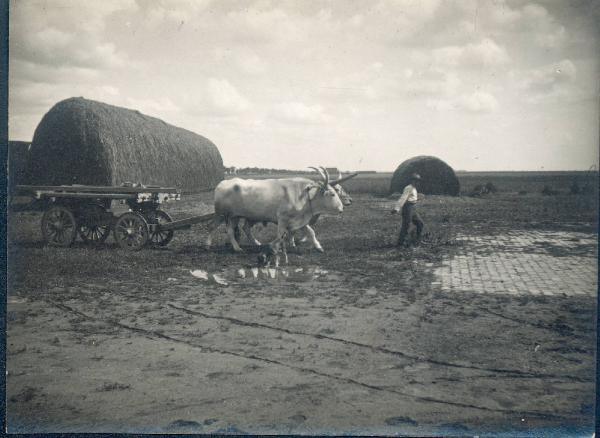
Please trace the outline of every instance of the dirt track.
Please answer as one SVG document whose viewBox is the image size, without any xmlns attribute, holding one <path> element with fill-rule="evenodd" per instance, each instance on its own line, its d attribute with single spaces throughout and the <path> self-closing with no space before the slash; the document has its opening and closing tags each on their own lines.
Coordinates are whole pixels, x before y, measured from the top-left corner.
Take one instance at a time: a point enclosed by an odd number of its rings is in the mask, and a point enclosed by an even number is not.
<svg viewBox="0 0 600 438">
<path fill-rule="evenodd" d="M 360 249 L 335 247 L 323 256 L 306 251 L 291 256 L 291 266 L 282 271 L 251 271 L 252 255 L 229 255 L 223 247 L 210 254 L 182 237 L 165 250 L 148 250 L 121 263 L 128 254 L 111 247 L 95 251 L 80 245 L 68 250 L 44 248 L 35 243 L 21 243 L 18 258 L 45 266 L 79 257 L 81 275 L 59 273 L 36 286 L 32 273 L 18 272 L 8 306 L 8 431 L 42 431 L 258 433 L 457 434 L 566 427 L 562 433 L 588 431 L 593 427 L 596 294 L 569 296 L 565 294 L 486 293 L 464 290 L 443 290 L 434 274 L 458 252 L 453 246 L 434 248 L 438 257 L 430 257 L 431 248 L 399 251 L 383 241 Z M 386 233 L 397 225 L 373 223 L 374 213 L 345 219 L 356 226 L 366 219 Z M 338 220 L 323 219 L 321 240 L 326 249 Z M 194 268 L 221 275 L 227 284 L 192 277 Z M 595 245 L 582 257 L 595 264 Z M 376 205 L 365 196 L 353 208 L 362 203 Z M 107 261 L 119 264 L 110 270 Z"/>
</svg>

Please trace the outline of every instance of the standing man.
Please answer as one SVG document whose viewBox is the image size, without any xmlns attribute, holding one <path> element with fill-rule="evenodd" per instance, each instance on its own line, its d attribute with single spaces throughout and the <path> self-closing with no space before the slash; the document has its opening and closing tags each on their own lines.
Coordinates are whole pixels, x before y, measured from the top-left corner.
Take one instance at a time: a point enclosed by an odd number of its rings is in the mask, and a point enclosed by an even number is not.
<svg viewBox="0 0 600 438">
<path fill-rule="evenodd" d="M 397 246 L 402 246 L 408 233 L 408 230 L 411 222 L 416 226 L 417 232 L 417 243 L 420 239 L 424 224 L 416 210 L 416 205 L 418 198 L 417 188 L 421 179 L 420 175 L 415 173 L 416 174 L 411 175 L 410 184 L 405 187 L 401 196 L 396 205 L 392 211 L 392 215 L 401 211 L 402 215 L 402 223 Z"/>
</svg>

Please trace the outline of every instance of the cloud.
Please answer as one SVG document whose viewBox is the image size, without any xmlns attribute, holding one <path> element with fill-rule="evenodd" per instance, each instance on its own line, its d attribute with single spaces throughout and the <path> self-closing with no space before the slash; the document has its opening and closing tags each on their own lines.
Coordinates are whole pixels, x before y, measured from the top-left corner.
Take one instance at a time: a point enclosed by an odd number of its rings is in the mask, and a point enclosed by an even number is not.
<svg viewBox="0 0 600 438">
<path fill-rule="evenodd" d="M 471 43 L 464 46 L 448 46 L 432 50 L 432 56 L 434 64 L 439 67 L 465 67 L 469 68 L 486 67 L 493 67 L 506 64 L 510 62 L 510 57 L 504 48 L 489 38 L 485 38 L 480 43 L 476 44 Z"/>
<path fill-rule="evenodd" d="M 495 96 L 487 92 L 477 91 L 476 92 L 465 94 L 452 98 L 428 98 L 426 101 L 426 106 L 437 111 L 447 111 L 460 110 L 475 114 L 482 114 L 494 112 L 499 108 L 499 104 Z"/>
<path fill-rule="evenodd" d="M 124 65 L 125 57 L 118 52 L 114 44 L 104 39 L 105 20 L 113 13 L 135 8 L 134 0 L 91 2 L 83 2 L 72 0 L 47 1 L 41 0 L 37 2 L 27 1 L 11 3 L 10 30 L 11 37 L 9 41 L 11 60 L 21 60 L 48 66 L 66 66 L 96 68 L 112 68 Z"/>
<path fill-rule="evenodd" d="M 321 97 L 328 99 L 359 102 L 366 101 L 371 104 L 410 99 L 450 97 L 456 95 L 461 85 L 461 78 L 455 71 L 429 66 L 426 59 L 419 68 L 397 66 L 393 68 L 386 68 L 382 62 L 375 62 L 349 74 L 322 81 L 319 88 Z"/>
<path fill-rule="evenodd" d="M 103 43 L 89 36 L 66 32 L 52 27 L 35 32 L 27 33 L 19 42 L 10 53 L 13 59 L 28 61 L 41 65 L 61 67 L 68 66 L 86 68 L 110 68 L 124 65 L 124 57 L 116 51 L 115 45 L 111 43 Z"/>
<path fill-rule="evenodd" d="M 400 83 L 399 88 L 402 93 L 415 97 L 426 97 L 435 95 L 442 96 L 451 96 L 456 94 L 461 82 L 458 76 L 454 73 L 438 69 L 429 69 L 411 73 L 405 80 Z"/>
<path fill-rule="evenodd" d="M 251 107 L 250 103 L 234 86 L 225 79 L 209 78 L 207 82 L 206 89 L 208 101 L 214 110 L 223 115 L 240 113 L 245 111 Z"/>
<path fill-rule="evenodd" d="M 9 96 L 9 138 L 16 139 L 30 140 L 36 127 L 45 113 L 58 102 L 65 99 L 79 96 L 116 105 L 124 106 L 126 103 L 118 88 L 109 84 L 57 83 L 33 82 L 22 79 L 18 81 L 11 81 Z"/>
<path fill-rule="evenodd" d="M 268 68 L 266 62 L 260 57 L 254 53 L 243 53 L 238 57 L 237 62 L 239 66 L 243 72 L 252 75 L 258 75 L 262 74 L 266 72 Z"/>
<path fill-rule="evenodd" d="M 212 2 L 209 0 L 136 0 L 136 3 L 144 17 L 146 24 L 152 26 L 170 21 L 177 23 L 183 23 L 192 21 L 202 13 L 206 11 Z"/>
<path fill-rule="evenodd" d="M 544 32 L 538 32 L 535 36 L 535 43 L 539 46 L 545 48 L 557 48 L 563 45 L 568 39 L 568 35 L 564 26 L 557 27 L 558 28 Z"/>
<path fill-rule="evenodd" d="M 301 102 L 285 102 L 287 103 L 277 104 L 272 114 L 273 117 L 285 122 L 300 123 L 318 123 L 327 121 L 330 117 L 325 114 L 324 109 L 321 105 L 307 105 Z"/>
<path fill-rule="evenodd" d="M 110 16 L 117 13 L 121 14 L 127 11 L 134 11 L 138 9 L 134 0 L 108 0 L 83 2 L 79 0 L 38 0 L 36 1 L 12 1 L 10 10 L 11 26 L 20 35 L 32 32 L 36 32 L 49 27 L 71 32 L 76 31 L 80 33 L 97 34 L 105 28 L 106 19 Z"/>
<path fill-rule="evenodd" d="M 301 17 L 297 17 L 282 9 L 276 8 L 268 10 L 256 8 L 248 8 L 240 10 L 234 10 L 227 13 L 224 17 L 220 25 L 222 28 L 220 31 L 225 33 L 229 39 L 233 39 L 237 41 L 243 41 L 247 44 L 257 44 L 273 43 L 282 45 L 301 42 L 306 40 L 309 35 L 308 29 L 311 25 L 310 21 Z"/>
<path fill-rule="evenodd" d="M 543 93 L 548 92 L 563 84 L 573 82 L 576 78 L 577 74 L 577 70 L 573 62 L 567 58 L 556 63 L 535 69 L 528 70 L 524 72 L 512 72 L 512 77 L 518 79 L 518 88 L 536 93 Z"/>
<path fill-rule="evenodd" d="M 471 94 L 462 96 L 458 101 L 458 106 L 467 111 L 474 113 L 487 113 L 495 111 L 498 107 L 498 102 L 492 94 L 479 91 Z"/>
<path fill-rule="evenodd" d="M 166 117 L 169 114 L 181 112 L 181 108 L 174 103 L 169 97 L 147 98 L 141 98 L 127 97 L 118 105 L 137 110 L 147 115 L 154 116 L 160 118 Z M 108 95 L 112 92 L 116 91 L 118 96 L 118 90 L 111 90 L 110 87 L 106 87 L 102 90 Z"/>
<path fill-rule="evenodd" d="M 26 82 L 54 84 L 64 81 L 74 83 L 90 82 L 101 79 L 101 75 L 98 70 L 84 67 L 62 66 L 50 66 L 22 60 L 12 59 L 9 65 L 9 80 L 12 85 Z"/>
<path fill-rule="evenodd" d="M 417 47 L 462 46 L 484 36 L 502 42 L 505 47 L 525 46 L 530 47 L 534 46 L 553 49 L 559 48 L 569 41 L 569 34 L 565 26 L 557 21 L 555 17 L 543 6 L 533 3 L 498 0 L 489 1 L 471 0 L 446 0 L 439 5 L 432 18 L 422 22 L 419 27 L 406 42 Z"/>
<path fill-rule="evenodd" d="M 533 104 L 538 104 L 554 102 L 575 102 L 597 97 L 597 82 L 592 83 L 588 81 L 584 83 L 580 83 L 576 66 L 570 59 L 563 59 L 561 61 L 534 69 L 522 71 L 513 71 L 510 76 L 516 89 L 520 92 L 521 98 L 528 103 Z"/>
</svg>

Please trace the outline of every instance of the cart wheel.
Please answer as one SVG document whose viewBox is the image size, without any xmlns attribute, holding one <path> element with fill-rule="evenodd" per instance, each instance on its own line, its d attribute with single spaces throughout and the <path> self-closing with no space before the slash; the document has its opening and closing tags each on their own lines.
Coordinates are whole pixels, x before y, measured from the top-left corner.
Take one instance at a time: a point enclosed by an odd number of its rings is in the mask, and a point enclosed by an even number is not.
<svg viewBox="0 0 600 438">
<path fill-rule="evenodd" d="M 110 225 L 98 225 L 94 222 L 100 221 L 105 214 L 105 210 L 100 206 L 94 206 L 93 211 L 88 211 L 85 218 L 80 223 L 78 231 L 80 236 L 83 241 L 95 244 L 103 243 L 108 237 L 110 233 Z M 82 224 L 82 222 L 88 222 Z"/>
<path fill-rule="evenodd" d="M 148 225 L 144 217 L 137 213 L 128 212 L 120 216 L 117 220 L 114 227 L 114 236 L 115 240 L 120 247 L 127 250 L 134 251 L 140 250 L 148 242 L 149 234 Z"/>
<path fill-rule="evenodd" d="M 77 230 L 75 218 L 72 212 L 67 208 L 60 206 L 54 206 L 45 212 L 42 218 L 42 231 L 43 237 L 47 244 L 53 246 L 68 247 L 75 241 Z"/>
<path fill-rule="evenodd" d="M 174 230 L 163 231 L 165 230 L 156 230 L 150 232 L 150 236 L 149 238 L 152 245 L 157 246 L 166 246 L 172 239 L 174 235 Z M 172 219 L 169 214 L 161 210 L 155 210 L 147 213 L 146 216 L 148 219 L 148 223 L 153 224 L 163 225 L 172 222 Z"/>
</svg>

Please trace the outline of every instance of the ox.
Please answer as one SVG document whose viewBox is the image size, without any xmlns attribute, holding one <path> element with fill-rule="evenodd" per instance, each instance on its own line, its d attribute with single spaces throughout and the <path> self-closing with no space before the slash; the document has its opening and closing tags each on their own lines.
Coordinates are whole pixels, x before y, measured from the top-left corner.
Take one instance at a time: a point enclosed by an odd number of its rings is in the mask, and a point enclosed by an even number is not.
<svg viewBox="0 0 600 438">
<path fill-rule="evenodd" d="M 341 183 L 357 176 L 357 172 L 342 178 L 342 173 L 338 173 L 338 179 L 328 182 L 334 189 L 345 207 L 351 205 L 353 201 L 350 195 L 345 191 L 341 185 Z M 255 245 L 260 245 L 260 243 L 251 232 L 251 228 L 259 222 L 246 218 L 238 218 L 242 220 L 245 226 L 250 227 L 250 231 L 246 233 L 251 243 Z M 311 218 L 307 227 L 312 228 L 321 216 L 318 214 Z M 241 236 L 240 227 L 236 225 L 234 237 L 239 242 Z M 290 246 L 295 247 L 295 243 L 294 234 L 292 233 L 288 236 Z M 303 235 L 299 242 L 303 242 L 307 240 L 307 236 Z M 311 166 L 320 174 L 322 172 Z M 267 226 L 267 222 L 263 222 L 263 226 Z"/>
<path fill-rule="evenodd" d="M 215 188 L 215 219 L 207 236 L 206 246 L 210 248 L 214 229 L 223 222 L 227 222 L 227 232 L 234 251 L 242 251 L 235 237 L 235 230 L 241 218 L 246 218 L 243 229 L 250 241 L 257 245 L 261 245 L 252 234 L 251 227 L 256 222 L 269 222 L 276 223 L 278 228 L 276 239 L 270 244 L 277 248 L 285 236 L 296 230 L 303 230 L 308 236 L 313 246 L 319 251 L 323 250 L 312 229 L 308 224 L 316 216 L 322 214 L 334 214 L 343 212 L 343 204 L 334 188 L 330 185 L 329 175 L 325 169 L 317 169 L 323 180 L 316 182 L 306 178 L 294 178 L 255 180 L 247 180 L 236 178 L 223 181 Z"/>
</svg>

